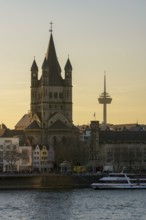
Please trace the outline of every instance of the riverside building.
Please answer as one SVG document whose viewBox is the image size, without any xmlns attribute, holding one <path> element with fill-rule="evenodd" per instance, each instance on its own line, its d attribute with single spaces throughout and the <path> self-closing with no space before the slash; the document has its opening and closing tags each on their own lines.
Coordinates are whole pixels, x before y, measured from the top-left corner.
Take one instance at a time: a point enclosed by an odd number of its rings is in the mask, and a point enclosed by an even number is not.
<svg viewBox="0 0 146 220">
<path fill-rule="evenodd" d="M 108 165 L 112 165 L 114 167 L 115 171 L 121 171 L 124 166 L 127 170 L 134 171 L 140 170 L 142 171 L 146 171 L 146 133 L 145 126 L 141 125 L 135 125 L 131 127 L 127 126 L 129 128 L 126 128 L 126 123 L 125 126 L 124 124 L 122 129 L 117 129 L 118 125 L 115 126 L 115 131 L 114 129 L 114 125 L 110 128 L 111 127 L 107 127 L 107 129 L 103 130 L 99 127 L 98 126 L 98 121 L 92 121 L 91 124 L 91 135 L 89 139 L 88 137 L 89 147 L 89 161 L 92 166 L 96 167 L 100 166 L 101 167 Z M 95 126 L 93 127 L 94 124 L 96 124 L 96 128 Z"/>
</svg>

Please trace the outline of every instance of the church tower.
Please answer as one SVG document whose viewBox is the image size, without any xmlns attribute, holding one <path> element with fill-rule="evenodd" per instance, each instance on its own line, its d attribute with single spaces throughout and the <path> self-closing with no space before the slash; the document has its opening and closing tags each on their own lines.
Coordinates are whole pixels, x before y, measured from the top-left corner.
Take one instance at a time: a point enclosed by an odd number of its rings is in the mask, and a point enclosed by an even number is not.
<svg viewBox="0 0 146 220">
<path fill-rule="evenodd" d="M 38 79 L 38 69 L 35 59 L 33 62 L 31 69 L 31 112 L 33 113 L 37 113 L 41 114 L 42 122 L 42 127 L 46 127 L 45 121 L 50 117 L 56 112 L 60 112 L 61 113 L 71 122 L 72 122 L 72 67 L 69 58 L 68 59 L 65 66 L 65 79 L 62 78 L 61 74 L 61 70 L 56 54 L 52 33 L 51 32 L 50 39 L 48 49 L 42 65 L 42 74 L 40 79 Z"/>
<path fill-rule="evenodd" d="M 64 68 L 64 78 L 62 77 L 61 72 L 61 68 L 57 58 L 56 51 L 54 43 L 52 31 L 52 26 L 50 32 L 50 37 L 46 55 L 42 64 L 42 71 L 40 79 L 38 75 L 39 71 L 35 58 L 31 67 L 31 90 L 30 113 L 30 125 L 26 128 L 26 132 L 31 133 L 35 133 L 37 141 L 35 142 L 43 142 L 41 143 L 52 142 L 53 137 L 57 138 L 57 136 L 65 139 L 66 135 L 69 136 L 77 132 L 77 128 L 73 125 L 72 114 L 72 66 L 69 57 L 68 58 Z"/>
</svg>

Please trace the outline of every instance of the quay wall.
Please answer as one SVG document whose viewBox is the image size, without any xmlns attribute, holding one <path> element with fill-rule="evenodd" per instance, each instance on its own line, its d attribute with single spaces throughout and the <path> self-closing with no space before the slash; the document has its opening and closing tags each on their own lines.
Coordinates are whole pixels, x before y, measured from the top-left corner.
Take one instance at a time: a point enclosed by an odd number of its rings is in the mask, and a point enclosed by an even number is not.
<svg viewBox="0 0 146 220">
<path fill-rule="evenodd" d="M 91 183 L 92 183 L 98 179 L 97 176 L 91 175 L 61 175 L 45 174 L 41 174 L 39 175 L 0 175 L 0 190 L 3 189 L 41 189 L 46 188 L 50 189 L 69 188 L 85 188 L 90 187 Z"/>
</svg>

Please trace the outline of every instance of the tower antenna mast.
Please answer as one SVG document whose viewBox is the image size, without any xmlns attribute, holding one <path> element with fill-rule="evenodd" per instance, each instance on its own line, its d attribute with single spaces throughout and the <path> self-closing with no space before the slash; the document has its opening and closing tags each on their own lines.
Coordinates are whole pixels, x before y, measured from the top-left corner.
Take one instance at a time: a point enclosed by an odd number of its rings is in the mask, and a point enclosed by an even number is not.
<svg viewBox="0 0 146 220">
<path fill-rule="evenodd" d="M 112 99 L 108 93 L 106 91 L 106 71 L 104 71 L 104 92 L 99 96 L 98 100 L 100 104 L 103 104 L 103 124 L 106 128 L 107 122 L 107 104 L 111 104 Z"/>
</svg>

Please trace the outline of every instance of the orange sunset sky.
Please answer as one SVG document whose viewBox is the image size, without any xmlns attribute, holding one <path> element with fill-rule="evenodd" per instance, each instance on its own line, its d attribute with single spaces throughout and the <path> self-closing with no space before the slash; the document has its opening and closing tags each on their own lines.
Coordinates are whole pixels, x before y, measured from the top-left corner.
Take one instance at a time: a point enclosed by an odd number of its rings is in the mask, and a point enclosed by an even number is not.
<svg viewBox="0 0 146 220">
<path fill-rule="evenodd" d="M 41 68 L 48 45 L 50 33 L 49 32 L 51 20 L 53 23 L 53 37 L 59 62 L 62 69 L 62 75 L 64 78 L 64 66 L 69 55 L 71 63 L 73 67 L 73 120 L 75 125 L 82 124 L 88 124 L 93 119 L 94 111 L 96 114 L 96 120 L 103 121 L 103 106 L 98 103 L 98 97 L 103 91 L 104 70 L 106 71 L 107 85 L 107 91 L 113 99 L 112 104 L 108 106 L 108 113 L 107 118 L 109 123 L 119 124 L 124 123 L 139 123 L 146 124 L 146 24 L 146 0 L 92 0 L 88 1 L 82 0 L 59 0 L 27 0 L 23 1 L 17 0 L 7 1 L 0 1 L 0 46 L 0 72 L 1 76 L 0 87 L 0 123 L 4 123 L 8 128 L 13 128 L 22 116 L 30 110 L 30 69 L 35 55 L 39 70 L 41 76 Z"/>
</svg>

